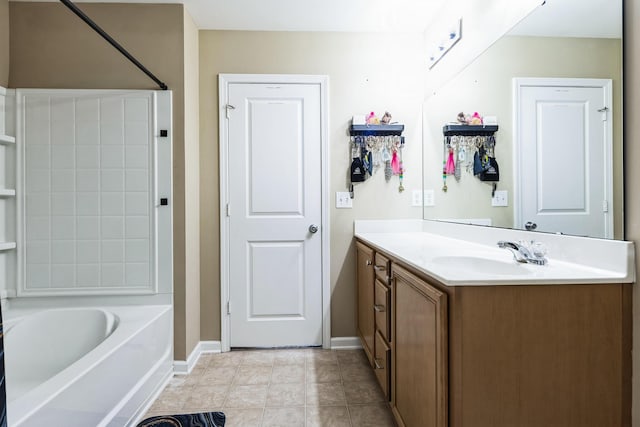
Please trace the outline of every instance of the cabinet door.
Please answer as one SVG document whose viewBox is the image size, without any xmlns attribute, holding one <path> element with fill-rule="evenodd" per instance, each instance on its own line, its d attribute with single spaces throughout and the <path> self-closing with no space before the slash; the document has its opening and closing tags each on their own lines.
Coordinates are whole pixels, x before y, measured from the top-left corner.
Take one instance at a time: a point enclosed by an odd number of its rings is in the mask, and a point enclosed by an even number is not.
<svg viewBox="0 0 640 427">
<path fill-rule="evenodd" d="M 414 427 L 445 427 L 448 421 L 447 410 L 448 377 L 447 312 L 447 298 L 445 294 L 411 273 L 393 264 L 392 271 L 392 408 L 399 426 Z"/>
<path fill-rule="evenodd" d="M 373 265 L 374 253 L 372 249 L 359 242 L 356 243 L 357 257 L 357 318 L 358 322 L 357 326 L 364 350 L 369 360 L 373 367 L 375 322 L 374 313 L 374 272 Z"/>
</svg>

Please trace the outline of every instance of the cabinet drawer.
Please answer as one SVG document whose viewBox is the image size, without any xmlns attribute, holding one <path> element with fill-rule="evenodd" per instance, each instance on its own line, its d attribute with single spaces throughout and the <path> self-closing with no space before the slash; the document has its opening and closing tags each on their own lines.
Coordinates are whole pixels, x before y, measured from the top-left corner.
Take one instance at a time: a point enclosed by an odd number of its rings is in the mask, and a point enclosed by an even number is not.
<svg viewBox="0 0 640 427">
<path fill-rule="evenodd" d="M 375 374 L 385 396 L 389 399 L 390 397 L 389 391 L 390 391 L 390 348 L 378 330 L 375 337 L 375 346 L 374 369 Z"/>
<path fill-rule="evenodd" d="M 382 336 L 387 342 L 391 342 L 390 329 L 390 306 L 391 308 L 390 299 L 390 290 L 383 283 L 376 279 L 375 286 L 374 308 L 375 316 L 375 321 L 376 329 L 378 329 Z"/>
<path fill-rule="evenodd" d="M 390 263 L 389 259 L 382 255 L 378 253 L 375 254 L 374 268 L 376 277 L 385 285 L 389 285 L 390 281 Z"/>
</svg>

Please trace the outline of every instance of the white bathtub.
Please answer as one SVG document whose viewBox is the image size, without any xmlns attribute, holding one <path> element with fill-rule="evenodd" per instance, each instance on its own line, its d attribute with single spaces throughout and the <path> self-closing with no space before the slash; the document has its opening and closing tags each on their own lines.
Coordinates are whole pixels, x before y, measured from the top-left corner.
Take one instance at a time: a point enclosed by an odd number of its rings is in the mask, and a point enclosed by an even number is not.
<svg viewBox="0 0 640 427">
<path fill-rule="evenodd" d="M 138 411 L 171 374 L 172 364 L 172 311 L 170 306 L 124 306 L 120 307 L 52 309 L 38 312 L 8 310 L 5 317 L 5 364 L 7 395 L 7 411 L 9 427 L 23 427 L 58 426 L 73 427 L 106 426 L 121 427 L 127 425 L 139 415 Z"/>
</svg>

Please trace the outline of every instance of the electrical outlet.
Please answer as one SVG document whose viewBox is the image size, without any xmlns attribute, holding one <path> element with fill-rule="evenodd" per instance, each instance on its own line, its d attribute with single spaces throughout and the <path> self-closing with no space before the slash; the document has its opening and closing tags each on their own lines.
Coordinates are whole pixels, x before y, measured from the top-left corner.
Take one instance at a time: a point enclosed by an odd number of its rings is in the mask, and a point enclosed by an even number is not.
<svg viewBox="0 0 640 427">
<path fill-rule="evenodd" d="M 508 206 L 508 192 L 504 190 L 502 191 L 495 191 L 494 197 L 492 199 L 492 206 L 497 207 L 504 207 Z"/>
<path fill-rule="evenodd" d="M 419 207 L 423 206 L 422 190 L 413 190 L 412 193 L 412 206 L 416 206 Z"/>
<path fill-rule="evenodd" d="M 424 206 L 435 206 L 435 201 L 434 190 L 432 189 L 427 189 L 429 190 L 424 190 L 424 194 L 423 198 Z"/>
<path fill-rule="evenodd" d="M 352 208 L 353 206 L 353 200 L 352 200 L 349 192 L 336 192 L 336 208 L 341 208 L 343 209 L 348 208 Z"/>
</svg>

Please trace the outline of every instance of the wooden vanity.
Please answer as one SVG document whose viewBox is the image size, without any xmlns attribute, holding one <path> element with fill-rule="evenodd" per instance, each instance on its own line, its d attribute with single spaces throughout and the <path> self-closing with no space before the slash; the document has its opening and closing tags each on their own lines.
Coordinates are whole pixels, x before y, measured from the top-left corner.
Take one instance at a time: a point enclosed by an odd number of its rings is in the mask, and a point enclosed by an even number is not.
<svg viewBox="0 0 640 427">
<path fill-rule="evenodd" d="M 424 272 L 412 267 L 392 254 L 356 238 L 357 264 L 357 308 L 358 332 L 365 352 L 388 399 L 398 425 L 408 427 L 518 426 L 605 427 L 631 426 L 631 285 L 627 283 L 448 286 Z"/>
</svg>

